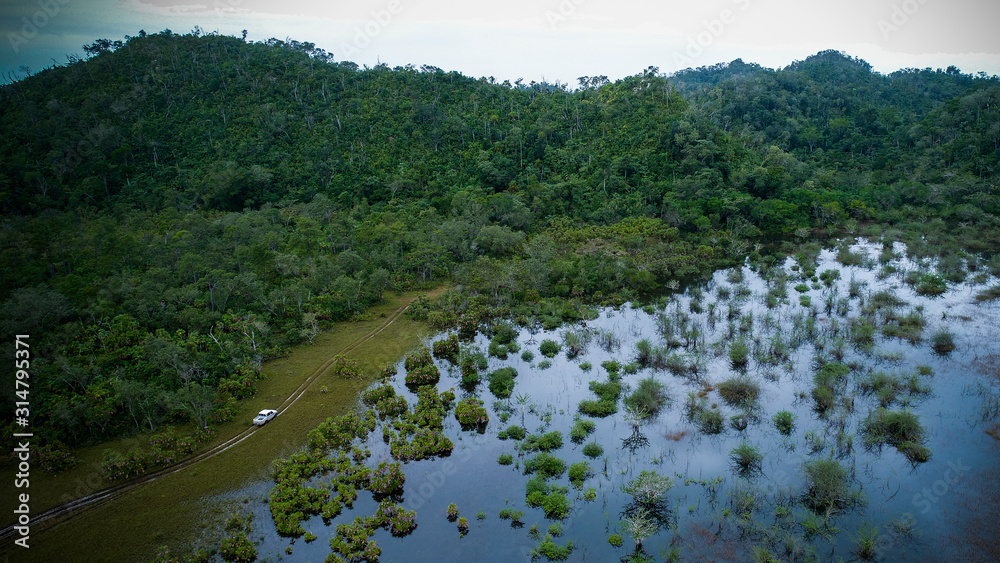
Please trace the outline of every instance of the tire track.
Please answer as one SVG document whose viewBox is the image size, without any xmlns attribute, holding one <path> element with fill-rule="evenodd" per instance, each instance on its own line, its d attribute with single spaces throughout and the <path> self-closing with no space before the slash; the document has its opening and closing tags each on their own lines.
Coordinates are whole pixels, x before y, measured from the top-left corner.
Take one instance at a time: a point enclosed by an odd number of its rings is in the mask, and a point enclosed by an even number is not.
<svg viewBox="0 0 1000 563">
<path fill-rule="evenodd" d="M 38 533 L 102 505 L 135 488 L 180 471 L 224 452 L 244 441 L 258 431 L 261 427 L 251 426 L 219 444 L 172 465 L 147 474 L 130 481 L 112 486 L 68 502 L 31 517 L 30 526 L 32 533 Z M 318 367 L 278 406 L 276 418 L 293 406 L 306 392 L 314 382 L 335 364 L 339 356 L 349 353 L 384 331 L 403 314 L 415 297 L 408 300 L 380 325 L 376 328 L 335 353 Z M 16 535 L 13 525 L 0 530 L 0 539 L 6 551 L 13 546 L 12 538 Z"/>
</svg>

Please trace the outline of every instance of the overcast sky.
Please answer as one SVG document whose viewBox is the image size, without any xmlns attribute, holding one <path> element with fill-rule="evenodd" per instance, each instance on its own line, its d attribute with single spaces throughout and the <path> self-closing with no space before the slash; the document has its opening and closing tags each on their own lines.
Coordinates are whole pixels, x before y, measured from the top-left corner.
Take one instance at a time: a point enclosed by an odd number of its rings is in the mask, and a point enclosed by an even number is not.
<svg viewBox="0 0 1000 563">
<path fill-rule="evenodd" d="M 0 73 L 16 72 L 23 64 L 33 72 L 66 61 L 68 54 L 84 55 L 82 47 L 98 38 L 121 39 L 142 29 L 151 34 L 168 28 L 177 33 L 188 33 L 195 27 L 237 37 L 245 28 L 251 41 L 277 37 L 311 42 L 334 54 L 334 58 L 371 66 L 383 62 L 391 66 L 427 64 L 477 77 L 558 81 L 575 86 L 579 75 L 605 75 L 614 80 L 656 65 L 663 73 L 737 59 L 777 68 L 825 49 L 837 49 L 870 62 L 877 71 L 957 65 L 963 72 L 1000 74 L 1000 2 L 994 0 L 729 0 L 640 2 L 633 0 L 507 0 L 503 2 L 421 0 L 0 0 Z"/>
</svg>

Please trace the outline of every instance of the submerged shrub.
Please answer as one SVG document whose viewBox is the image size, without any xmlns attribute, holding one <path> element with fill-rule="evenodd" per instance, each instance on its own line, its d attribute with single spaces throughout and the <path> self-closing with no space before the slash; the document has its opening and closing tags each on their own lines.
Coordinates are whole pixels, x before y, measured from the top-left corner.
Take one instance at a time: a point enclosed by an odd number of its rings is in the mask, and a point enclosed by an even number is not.
<svg viewBox="0 0 1000 563">
<path fill-rule="evenodd" d="M 517 440 L 521 440 L 525 438 L 527 434 L 526 428 L 516 425 L 512 425 L 498 433 L 498 438 L 502 440 L 510 439 Z"/>
<path fill-rule="evenodd" d="M 655 505 L 665 500 L 665 495 L 673 487 L 673 482 L 668 476 L 662 475 L 655 471 L 642 470 L 638 476 L 622 487 L 622 491 L 631 495 L 637 503 L 645 505 Z"/>
<path fill-rule="evenodd" d="M 700 430 L 707 434 L 721 434 L 724 430 L 724 417 L 722 413 L 716 409 L 703 409 L 695 416 L 695 421 Z"/>
<path fill-rule="evenodd" d="M 441 359 L 445 359 L 454 364 L 458 363 L 460 349 L 458 337 L 455 333 L 445 339 L 437 341 L 433 343 L 433 356 Z"/>
<path fill-rule="evenodd" d="M 554 543 L 550 540 L 546 539 L 541 542 L 540 545 L 534 548 L 531 553 L 532 559 L 544 558 L 550 561 L 564 561 L 569 557 L 573 550 L 573 545 L 572 541 L 568 542 L 564 547 Z"/>
<path fill-rule="evenodd" d="M 734 342 L 730 347 L 729 354 L 731 364 L 734 369 L 739 369 L 744 367 L 748 364 L 749 354 L 749 348 L 744 340 L 741 339 Z"/>
</svg>

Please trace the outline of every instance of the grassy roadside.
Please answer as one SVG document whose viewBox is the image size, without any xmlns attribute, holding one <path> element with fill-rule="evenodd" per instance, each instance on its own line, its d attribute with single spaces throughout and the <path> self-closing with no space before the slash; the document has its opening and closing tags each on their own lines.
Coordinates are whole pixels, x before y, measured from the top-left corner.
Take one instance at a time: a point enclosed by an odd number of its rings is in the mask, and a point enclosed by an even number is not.
<svg viewBox="0 0 1000 563">
<path fill-rule="evenodd" d="M 272 460 L 298 449 L 305 441 L 307 432 L 328 417 L 341 414 L 356 405 L 358 393 L 369 384 L 379 366 L 396 360 L 431 331 L 426 325 L 400 316 L 390 326 L 346 355 L 356 360 L 369 377 L 353 381 L 336 380 L 328 374 L 321 375 L 297 403 L 262 430 L 233 448 L 179 472 L 162 477 L 82 515 L 31 537 L 31 551 L 16 554 L 19 561 L 136 561 L 151 558 L 157 546 L 167 545 L 183 553 L 198 530 L 212 527 L 227 515 L 206 505 L 205 498 L 238 488 L 245 483 L 266 475 Z M 281 403 L 310 374 L 327 359 L 381 326 L 389 315 L 420 294 L 438 294 L 442 289 L 407 293 L 369 311 L 369 320 L 339 324 L 316 338 L 314 345 L 295 348 L 289 356 L 265 364 L 266 378 L 259 384 L 257 395 L 243 404 L 240 414 L 234 421 L 219 427 L 209 447 L 243 431 L 255 412 Z M 92 464 L 107 447 L 132 448 L 134 443 L 125 441 L 117 444 L 105 444 L 80 453 L 81 465 L 72 472 L 57 476 L 40 476 L 31 483 L 32 509 L 35 513 L 62 502 L 64 495 L 79 496 L 107 486 Z"/>
</svg>

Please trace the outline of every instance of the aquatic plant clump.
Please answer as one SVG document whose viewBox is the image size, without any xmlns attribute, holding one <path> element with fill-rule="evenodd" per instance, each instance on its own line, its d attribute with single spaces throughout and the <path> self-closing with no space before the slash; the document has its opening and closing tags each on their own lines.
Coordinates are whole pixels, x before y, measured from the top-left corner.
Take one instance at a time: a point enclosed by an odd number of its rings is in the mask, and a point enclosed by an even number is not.
<svg viewBox="0 0 1000 563">
<path fill-rule="evenodd" d="M 954 340 L 954 335 L 946 329 L 942 329 L 934 333 L 934 334 L 931 338 L 931 346 L 935 352 L 941 355 L 945 355 L 953 351 L 956 347 Z"/>
<path fill-rule="evenodd" d="M 654 416 L 660 412 L 664 405 L 668 403 L 669 397 L 667 393 L 666 385 L 652 377 L 640 380 L 635 390 L 624 399 L 623 403 L 636 411 L 646 417 Z"/>
<path fill-rule="evenodd" d="M 587 462 L 576 462 L 578 463 L 571 464 L 568 471 L 568 476 L 571 483 L 578 488 L 581 488 L 585 480 L 593 475 L 593 472 L 590 466 Z"/>
<path fill-rule="evenodd" d="M 512 425 L 499 432 L 498 438 L 502 440 L 510 439 L 515 440 L 522 440 L 527 436 L 527 432 L 525 428 L 517 425 Z"/>
<path fill-rule="evenodd" d="M 663 501 L 667 492 L 672 488 L 673 482 L 668 476 L 662 475 L 655 471 L 641 470 L 640 475 L 622 487 L 622 491 L 633 496 L 634 500 L 639 503 L 645 505 L 654 505 Z"/>
<path fill-rule="evenodd" d="M 548 433 L 539 435 L 529 435 L 521 445 L 521 451 L 527 452 L 542 451 L 548 451 L 561 448 L 563 445 L 562 433 L 558 431 L 553 431 Z"/>
<path fill-rule="evenodd" d="M 825 513 L 845 507 L 849 502 L 848 472 L 838 461 L 831 459 L 824 459 L 807 462 L 804 468 L 807 484 L 804 501 L 807 506 L 818 513 Z"/>
<path fill-rule="evenodd" d="M 757 400 L 760 393 L 760 387 L 757 383 L 746 378 L 733 378 L 722 382 L 718 386 L 718 390 L 720 395 L 726 403 L 732 406 L 748 407 L 754 404 Z"/>
<path fill-rule="evenodd" d="M 437 341 L 433 343 L 433 357 L 447 360 L 453 364 L 458 364 L 460 349 L 459 340 L 457 334 L 452 334 L 446 339 Z"/>
<path fill-rule="evenodd" d="M 784 435 L 789 435 L 794 428 L 795 420 L 795 416 L 791 411 L 783 410 L 775 414 L 773 418 L 773 424 L 780 433 Z"/>
<path fill-rule="evenodd" d="M 524 474 L 535 474 L 544 478 L 557 477 L 566 472 L 566 462 L 546 452 L 542 452 L 530 458 L 526 459 L 523 465 L 524 469 Z"/>
<path fill-rule="evenodd" d="M 505 367 L 496 370 L 490 373 L 488 378 L 489 382 L 489 390 L 498 398 L 510 398 L 515 384 L 515 379 L 517 375 L 516 369 L 512 367 Z"/>
<path fill-rule="evenodd" d="M 367 489 L 377 496 L 387 496 L 396 494 L 402 491 L 405 481 L 405 476 L 399 463 L 391 463 L 381 462 L 378 466 L 369 473 L 368 484 Z"/>
<path fill-rule="evenodd" d="M 552 340 L 543 340 L 539 348 L 540 353 L 544 356 L 548 358 L 554 358 L 558 354 L 561 349 L 561 345 L 557 342 Z"/>
<path fill-rule="evenodd" d="M 571 441 L 578 444 L 582 442 L 596 430 L 596 424 L 590 420 L 579 419 L 575 421 L 570 433 Z"/>
<path fill-rule="evenodd" d="M 474 397 L 471 397 L 458 402 L 455 407 L 455 417 L 464 427 L 473 426 L 484 425 L 488 423 L 489 417 L 482 401 Z"/>
<path fill-rule="evenodd" d="M 585 456 L 592 458 L 597 458 L 603 455 L 604 451 L 603 447 L 596 442 L 590 442 L 583 447 L 583 452 Z"/>
<path fill-rule="evenodd" d="M 928 461 L 931 456 L 930 450 L 923 445 L 925 433 L 917 415 L 907 410 L 895 411 L 879 408 L 868 415 L 860 426 L 866 447 L 872 448 L 880 447 L 884 444 L 892 445 L 913 463 L 920 463 Z"/>
<path fill-rule="evenodd" d="M 730 458 L 737 470 L 742 475 L 750 475 L 760 471 L 762 468 L 762 461 L 763 457 L 758 449 L 745 442 L 730 451 Z"/>
<path fill-rule="evenodd" d="M 609 380 L 605 382 L 591 381 L 588 387 L 600 398 L 597 400 L 584 400 L 579 403 L 578 408 L 580 412 L 589 416 L 598 417 L 605 417 L 618 412 L 617 402 L 622 392 L 622 386 L 619 381 Z"/>
<path fill-rule="evenodd" d="M 405 379 L 407 385 L 411 387 L 427 386 L 436 384 L 440 378 L 440 370 L 432 363 L 427 365 L 421 365 L 408 370 Z"/>
</svg>

